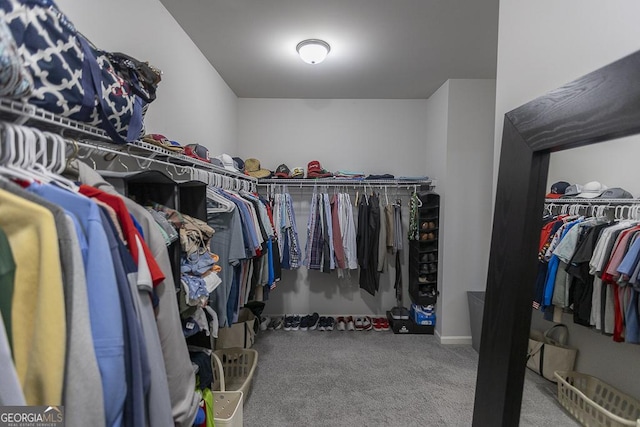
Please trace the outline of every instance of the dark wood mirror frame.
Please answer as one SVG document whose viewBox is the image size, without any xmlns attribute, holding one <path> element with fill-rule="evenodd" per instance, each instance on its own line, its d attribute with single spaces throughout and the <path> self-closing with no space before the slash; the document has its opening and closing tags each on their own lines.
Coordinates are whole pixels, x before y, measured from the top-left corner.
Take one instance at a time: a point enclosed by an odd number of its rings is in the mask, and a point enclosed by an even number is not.
<svg viewBox="0 0 640 427">
<path fill-rule="evenodd" d="M 519 424 L 536 269 L 535 263 L 545 195 L 550 152 L 578 147 L 640 133 L 640 50 L 517 108 L 505 114 L 497 187 L 476 388 L 473 418 L 473 426 L 480 427 L 515 426 Z M 603 159 L 603 167 L 615 167 L 615 154 L 608 159 Z"/>
</svg>

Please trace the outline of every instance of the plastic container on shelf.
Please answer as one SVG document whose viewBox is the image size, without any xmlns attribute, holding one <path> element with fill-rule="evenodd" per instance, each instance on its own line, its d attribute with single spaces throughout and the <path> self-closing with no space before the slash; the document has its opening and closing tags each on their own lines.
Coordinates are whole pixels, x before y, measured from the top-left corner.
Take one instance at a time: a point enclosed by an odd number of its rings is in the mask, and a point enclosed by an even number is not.
<svg viewBox="0 0 640 427">
<path fill-rule="evenodd" d="M 573 371 L 556 371 L 554 374 L 558 381 L 558 398 L 562 406 L 583 425 L 591 427 L 635 427 L 640 426 L 640 402 L 636 399 L 619 391 L 610 385 L 592 376 Z"/>
</svg>

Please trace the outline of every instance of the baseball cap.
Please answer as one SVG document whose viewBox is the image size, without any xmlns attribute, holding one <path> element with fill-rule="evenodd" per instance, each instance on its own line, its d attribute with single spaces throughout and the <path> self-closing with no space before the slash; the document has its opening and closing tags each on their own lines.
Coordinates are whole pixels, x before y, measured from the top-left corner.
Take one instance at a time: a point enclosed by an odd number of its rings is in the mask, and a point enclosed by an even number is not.
<svg viewBox="0 0 640 427">
<path fill-rule="evenodd" d="M 196 159 L 205 162 L 210 162 L 209 152 L 207 148 L 199 144 L 189 144 L 184 147 L 184 153 L 185 155 Z"/>
<path fill-rule="evenodd" d="M 596 181 L 592 181 L 583 185 L 581 193 L 575 196 L 578 198 L 595 198 L 600 196 L 608 187 Z"/>
<path fill-rule="evenodd" d="M 244 171 L 245 167 L 244 161 L 239 157 L 233 157 L 233 161 L 235 162 L 235 167 L 240 171 Z"/>
<path fill-rule="evenodd" d="M 333 175 L 322 168 L 318 160 L 314 160 L 309 162 L 307 168 L 307 178 L 320 178 L 329 177 Z"/>
<path fill-rule="evenodd" d="M 264 169 L 262 169 L 259 160 L 254 158 L 250 158 L 245 160 L 245 171 L 247 174 L 256 178 L 266 178 L 271 176 L 271 171 Z"/>
<path fill-rule="evenodd" d="M 563 198 L 569 198 L 576 197 L 582 190 L 582 185 L 578 184 L 573 184 L 566 188 L 564 193 Z"/>
<path fill-rule="evenodd" d="M 221 162 L 223 167 L 227 170 L 237 172 L 238 170 L 235 166 L 234 160 L 233 159 L 230 155 L 226 154 L 221 154 L 221 155 L 214 157 L 217 159 Z"/>
<path fill-rule="evenodd" d="M 291 172 L 291 178 L 304 178 L 304 168 L 302 167 L 294 167 Z"/>
<path fill-rule="evenodd" d="M 279 165 L 275 172 L 275 176 L 279 178 L 291 178 L 291 176 L 290 169 L 284 164 L 280 164 L 282 165 Z"/>
<path fill-rule="evenodd" d="M 564 181 L 560 181 L 555 183 L 551 185 L 550 191 L 545 197 L 549 199 L 555 199 L 559 198 L 563 195 L 565 194 L 565 190 L 570 186 L 570 183 Z"/>
<path fill-rule="evenodd" d="M 163 135 L 159 134 L 147 134 L 142 137 L 142 141 L 148 143 L 164 148 L 171 151 L 178 152 L 183 152 L 183 147 L 179 143 L 175 141 L 171 141 Z"/>
<path fill-rule="evenodd" d="M 632 199 L 633 195 L 625 190 L 616 186 L 615 188 L 610 188 L 605 190 L 599 197 L 605 199 Z"/>
</svg>

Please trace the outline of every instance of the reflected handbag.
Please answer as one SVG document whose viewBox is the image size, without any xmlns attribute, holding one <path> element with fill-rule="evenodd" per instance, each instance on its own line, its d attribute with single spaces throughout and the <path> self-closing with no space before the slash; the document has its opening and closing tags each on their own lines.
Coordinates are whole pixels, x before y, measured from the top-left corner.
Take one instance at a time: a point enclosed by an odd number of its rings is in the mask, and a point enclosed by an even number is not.
<svg viewBox="0 0 640 427">
<path fill-rule="evenodd" d="M 558 371 L 573 371 L 578 350 L 567 346 L 568 336 L 568 329 L 566 325 L 562 324 L 558 324 L 553 326 L 544 332 L 533 330 L 531 331 L 528 345 L 527 362 L 527 367 L 547 379 L 553 382 L 557 382 L 553 372 Z"/>
</svg>

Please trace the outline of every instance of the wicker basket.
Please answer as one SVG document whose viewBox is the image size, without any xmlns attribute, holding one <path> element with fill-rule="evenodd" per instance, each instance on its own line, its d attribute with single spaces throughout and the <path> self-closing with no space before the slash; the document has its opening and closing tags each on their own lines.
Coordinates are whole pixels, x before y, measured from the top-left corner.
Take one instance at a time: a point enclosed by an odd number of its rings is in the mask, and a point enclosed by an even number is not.
<svg viewBox="0 0 640 427">
<path fill-rule="evenodd" d="M 220 362 L 222 367 L 222 375 L 213 367 L 213 376 L 212 391 L 223 390 L 232 391 L 242 391 L 244 395 L 243 403 L 247 400 L 250 392 L 252 379 L 257 365 L 258 357 L 257 351 L 252 349 L 236 348 L 228 348 L 214 351 L 212 355 L 212 363 Z"/>
<path fill-rule="evenodd" d="M 640 402 L 632 397 L 622 393 L 606 383 L 594 377 L 580 373 L 571 371 L 566 372 L 556 371 L 555 375 L 558 380 L 558 397 L 561 405 L 583 425 L 591 427 L 599 426 L 608 427 L 633 427 L 640 426 Z"/>
</svg>

